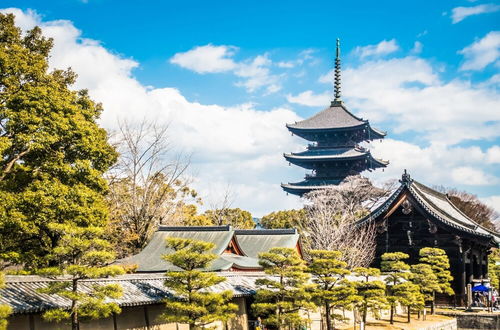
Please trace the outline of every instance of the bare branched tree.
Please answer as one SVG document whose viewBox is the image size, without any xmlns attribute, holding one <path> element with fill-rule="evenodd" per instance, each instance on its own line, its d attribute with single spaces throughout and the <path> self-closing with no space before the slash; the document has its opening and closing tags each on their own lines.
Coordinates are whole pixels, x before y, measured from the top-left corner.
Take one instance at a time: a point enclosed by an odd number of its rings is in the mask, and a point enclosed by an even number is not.
<svg viewBox="0 0 500 330">
<path fill-rule="evenodd" d="M 117 145 L 120 155 L 117 165 L 108 173 L 110 191 L 108 198 L 111 209 L 112 222 L 122 234 L 120 238 L 120 243 L 127 242 L 130 250 L 124 253 L 134 252 L 142 248 L 160 224 L 176 224 L 183 207 L 187 198 L 196 198 L 196 192 L 189 187 L 190 182 L 187 178 L 186 171 L 189 165 L 189 157 L 174 152 L 168 136 L 168 125 L 159 125 L 150 121 L 144 120 L 136 125 L 132 125 L 128 122 L 120 122 L 117 137 Z"/>
<path fill-rule="evenodd" d="M 378 188 L 372 185 L 368 179 L 360 176 L 351 176 L 338 186 L 313 191 L 305 195 L 306 204 L 307 224 L 306 233 L 311 249 L 326 250 L 337 250 L 343 252 L 343 259 L 350 269 L 367 266 L 373 261 L 376 245 L 376 232 L 375 225 L 371 224 L 361 227 L 355 227 L 355 221 L 368 214 L 370 208 L 388 194 L 390 187 Z"/>
<path fill-rule="evenodd" d="M 211 213 L 211 217 L 214 225 L 220 226 L 228 223 L 227 218 L 226 220 L 227 214 L 227 210 L 229 210 L 234 202 L 235 195 L 230 184 L 227 184 L 225 188 L 219 196 L 219 197 L 210 201 L 209 205 Z M 214 194 L 211 195 L 214 196 Z"/>
</svg>

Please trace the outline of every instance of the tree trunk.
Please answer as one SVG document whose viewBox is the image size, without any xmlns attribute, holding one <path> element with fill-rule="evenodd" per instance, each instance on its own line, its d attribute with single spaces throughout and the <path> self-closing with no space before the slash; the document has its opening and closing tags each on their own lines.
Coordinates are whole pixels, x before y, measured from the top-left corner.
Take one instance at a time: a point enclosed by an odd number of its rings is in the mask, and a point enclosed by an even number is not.
<svg viewBox="0 0 500 330">
<path fill-rule="evenodd" d="M 72 299 L 71 314 L 72 330 L 77 330 L 79 329 L 78 322 L 78 316 L 77 301 Z M 72 282 L 72 289 L 73 293 L 77 293 L 78 285 L 78 281 L 77 279 L 73 279 Z"/>
<path fill-rule="evenodd" d="M 189 323 L 189 330 L 194 330 L 195 328 L 195 324 L 193 323 Z"/>
<path fill-rule="evenodd" d="M 325 312 L 326 326 L 327 330 L 332 330 L 332 327 L 330 313 L 330 307 L 328 303 L 325 303 Z"/>
<path fill-rule="evenodd" d="M 391 305 L 390 312 L 390 324 L 392 324 L 395 322 L 393 321 L 394 315 L 394 306 Z"/>
<path fill-rule="evenodd" d="M 433 293 L 431 305 L 431 314 L 434 315 L 435 313 L 435 291 L 433 291 Z"/>
<path fill-rule="evenodd" d="M 411 310 L 410 306 L 407 306 L 407 322 L 410 323 L 411 321 Z"/>
<path fill-rule="evenodd" d="M 367 313 L 367 303 L 364 304 L 363 316 L 362 314 L 363 323 L 367 324 L 366 323 Z"/>
</svg>

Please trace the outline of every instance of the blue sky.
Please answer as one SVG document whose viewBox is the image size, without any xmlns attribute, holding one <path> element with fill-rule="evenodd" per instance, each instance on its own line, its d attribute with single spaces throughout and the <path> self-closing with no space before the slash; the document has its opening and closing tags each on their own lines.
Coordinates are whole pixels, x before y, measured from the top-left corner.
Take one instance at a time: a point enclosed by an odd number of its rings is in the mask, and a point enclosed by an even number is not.
<svg viewBox="0 0 500 330">
<path fill-rule="evenodd" d="M 300 200 L 281 191 L 279 182 L 301 181 L 304 171 L 287 165 L 281 153 L 301 150 L 306 143 L 291 137 L 284 127 L 285 123 L 307 117 L 321 110 L 331 97 L 331 79 L 328 74 L 332 67 L 335 39 L 341 37 L 344 100 L 352 112 L 370 120 L 373 125 L 388 132 L 387 140 L 371 145 L 375 156 L 392 161 L 387 171 L 369 174 L 376 182 L 398 177 L 404 167 L 418 180 L 427 184 L 457 187 L 479 195 L 485 201 L 500 210 L 500 104 L 499 91 L 500 3 L 496 1 L 436 1 L 430 6 L 418 1 L 152 1 L 140 5 L 135 1 L 78 0 L 50 1 L 6 1 L 1 6 L 18 15 L 18 24 L 24 28 L 40 24 L 46 34 L 54 37 L 56 45 L 50 62 L 53 67 L 72 67 L 80 76 L 76 88 L 88 88 L 92 96 L 106 106 L 101 123 L 107 128 L 115 129 L 117 118 L 149 118 L 171 123 L 171 137 L 178 147 L 193 154 L 192 174 L 195 186 L 207 200 L 214 199 L 220 190 L 229 185 L 235 194 L 234 206 L 250 209 L 257 217 L 274 210 L 300 206 Z"/>
</svg>

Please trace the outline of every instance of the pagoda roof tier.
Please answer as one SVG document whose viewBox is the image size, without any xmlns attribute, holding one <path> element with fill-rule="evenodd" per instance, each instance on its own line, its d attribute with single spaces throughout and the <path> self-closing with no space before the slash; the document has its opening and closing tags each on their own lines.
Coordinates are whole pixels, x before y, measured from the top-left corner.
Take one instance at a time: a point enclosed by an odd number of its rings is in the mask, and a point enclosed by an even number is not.
<svg viewBox="0 0 500 330">
<path fill-rule="evenodd" d="M 307 179 L 300 182 L 293 183 L 281 184 L 282 189 L 288 193 L 298 195 L 302 195 L 313 190 L 329 188 L 335 187 L 342 182 L 343 179 L 322 180 L 312 179 Z"/>
<path fill-rule="evenodd" d="M 367 149 L 359 148 L 329 148 L 327 149 L 313 149 L 298 153 L 284 153 L 284 158 L 291 163 L 304 167 L 303 165 L 309 163 L 327 162 L 344 161 L 348 161 L 362 159 L 366 159 L 370 161 L 370 165 L 369 168 L 378 168 L 387 166 L 388 162 L 374 158 Z"/>
<path fill-rule="evenodd" d="M 333 101 L 330 107 L 329 107 L 309 118 L 302 121 L 286 125 L 290 131 L 300 136 L 304 133 L 322 131 L 333 132 L 349 130 L 364 129 L 368 129 L 370 138 L 368 139 L 376 139 L 383 138 L 386 134 L 386 133 L 371 127 L 368 120 L 364 120 L 356 116 L 347 110 L 343 103 Z"/>
<path fill-rule="evenodd" d="M 405 171 L 402 178 L 400 187 L 395 191 L 384 201 L 373 208 L 370 214 L 358 222 L 358 225 L 387 218 L 390 213 L 394 212 L 394 208 L 400 206 L 404 200 L 409 200 L 412 205 L 423 212 L 432 220 L 443 226 L 453 229 L 463 234 L 471 235 L 476 238 L 479 238 L 482 242 L 486 238 L 488 242 L 494 246 L 498 246 L 500 242 L 500 234 L 497 232 L 480 225 L 466 215 L 456 207 L 446 194 L 441 193 L 426 186 L 412 179 Z"/>
</svg>

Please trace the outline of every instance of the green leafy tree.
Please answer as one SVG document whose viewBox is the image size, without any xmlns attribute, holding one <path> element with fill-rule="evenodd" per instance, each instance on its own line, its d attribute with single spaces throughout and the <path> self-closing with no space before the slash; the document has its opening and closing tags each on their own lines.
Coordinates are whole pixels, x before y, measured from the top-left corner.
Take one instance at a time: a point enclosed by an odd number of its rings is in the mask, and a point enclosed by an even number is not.
<svg viewBox="0 0 500 330">
<path fill-rule="evenodd" d="M 214 248 L 213 243 L 181 238 L 167 238 L 167 247 L 173 249 L 173 252 L 162 257 L 180 270 L 168 271 L 166 275 L 165 286 L 173 291 L 173 295 L 165 301 L 166 305 L 166 312 L 162 315 L 167 322 L 176 322 L 189 324 L 190 329 L 206 325 L 215 321 L 226 321 L 234 317 L 237 306 L 231 303 L 232 292 L 228 290 L 218 293 L 209 291 L 210 287 L 226 280 L 214 273 L 205 271 L 211 262 L 218 258 L 215 254 L 208 252 Z"/>
<path fill-rule="evenodd" d="M 70 70 L 49 70 L 48 60 L 53 41 L 43 37 L 40 28 L 36 27 L 24 34 L 15 26 L 13 14 L 0 14 L 0 202 L 0 253 L 7 253 L 12 262 L 21 263 L 28 268 L 43 267 L 55 262 L 50 258 L 53 248 L 60 246 L 61 234 L 52 224 L 73 224 L 79 226 L 101 226 L 106 223 L 108 211 L 103 197 L 107 190 L 107 184 L 102 175 L 116 160 L 117 155 L 113 147 L 107 142 L 107 132 L 96 124 L 102 110 L 101 105 L 93 102 L 85 90 L 76 91 L 70 89 L 77 76 Z"/>
<path fill-rule="evenodd" d="M 52 250 L 51 257 L 59 266 L 40 269 L 36 273 L 56 280 L 49 283 L 47 287 L 37 290 L 41 293 L 60 296 L 71 301 L 71 308 L 68 310 L 60 308 L 49 310 L 43 314 L 43 318 L 48 321 L 60 322 L 71 318 L 72 330 L 78 330 L 79 319 L 84 318 L 95 319 L 108 317 L 114 313 L 121 313 L 120 307 L 115 303 L 105 301 L 109 298 L 119 298 L 122 294 L 122 287 L 117 284 L 104 285 L 94 284 L 90 292 L 79 290 L 81 280 L 119 275 L 124 273 L 123 268 L 109 264 L 114 258 L 114 254 L 111 250 L 110 243 L 103 239 L 104 228 L 95 226 L 81 227 L 70 224 L 51 224 L 51 230 L 58 232 L 61 238 L 58 245 Z"/>
<path fill-rule="evenodd" d="M 262 217 L 260 221 L 260 225 L 265 228 L 268 229 L 296 228 L 298 229 L 303 228 L 306 221 L 306 213 L 304 209 L 297 210 L 293 209 L 291 210 L 276 211 Z"/>
<path fill-rule="evenodd" d="M 358 308 L 362 315 L 362 319 L 366 324 L 367 314 L 370 310 L 373 314 L 377 315 L 378 311 L 387 307 L 387 300 L 385 296 L 386 285 L 383 281 L 377 280 L 370 280 L 370 277 L 380 276 L 380 269 L 372 268 L 356 267 L 354 271 L 356 275 L 362 277 L 362 280 L 356 282 L 357 293 L 359 297 Z"/>
<path fill-rule="evenodd" d="M 256 281 L 258 287 L 255 298 L 255 302 L 252 306 L 255 313 L 263 317 L 263 321 L 266 325 L 280 329 L 286 329 L 290 327 L 297 327 L 304 324 L 305 320 L 300 316 L 300 311 L 314 308 L 314 304 L 311 301 L 310 285 L 306 284 L 310 276 L 306 273 L 306 265 L 294 248 L 273 248 L 268 252 L 259 254 L 259 264 L 264 268 L 264 272 L 272 277 L 260 279 Z"/>
<path fill-rule="evenodd" d="M 355 284 L 345 279 L 346 275 L 350 274 L 350 271 L 346 269 L 347 264 L 340 260 L 341 256 L 341 252 L 337 251 L 311 250 L 310 253 L 311 261 L 308 268 L 308 272 L 312 274 L 313 280 L 317 285 L 312 293 L 315 301 L 318 305 L 323 307 L 327 328 L 329 330 L 333 329 L 332 320 L 344 320 L 343 315 L 334 313 L 335 309 L 351 309 L 353 304 L 357 300 Z"/>
<path fill-rule="evenodd" d="M 432 292 L 432 296 L 431 313 L 434 314 L 435 310 L 435 293 L 444 293 L 448 295 L 452 295 L 455 293 L 451 287 L 451 282 L 453 278 L 450 271 L 450 266 L 449 259 L 444 250 L 437 248 L 433 248 L 428 247 L 422 248 L 419 252 L 419 262 L 430 265 L 432 269 L 438 280 L 439 285 L 439 289 Z"/>
<path fill-rule="evenodd" d="M 12 308 L 8 305 L 3 304 L 5 305 L 0 305 L 0 330 L 4 330 L 7 329 L 7 325 L 8 325 L 7 319 L 10 315 L 12 312 Z M 5 277 L 4 273 L 0 273 L 0 289 L 4 289 L 6 285 L 5 281 Z"/>
<path fill-rule="evenodd" d="M 492 249 L 492 253 L 488 255 L 488 272 L 490 280 L 491 286 L 496 288 L 499 289 L 500 271 L 500 265 L 496 263 L 500 263 L 500 249 Z"/>
<path fill-rule="evenodd" d="M 424 308 L 424 296 L 421 292 L 419 286 L 415 284 L 410 281 L 406 281 L 395 285 L 391 288 L 393 296 L 396 297 L 398 302 L 402 305 L 407 307 L 407 322 L 410 323 L 411 321 L 411 312 L 412 308 L 416 309 L 419 311 Z"/>
<path fill-rule="evenodd" d="M 412 282 L 418 285 L 420 289 L 420 291 L 424 296 L 424 302 L 432 302 L 434 298 L 434 292 L 439 291 L 440 288 L 438 279 L 431 266 L 427 264 L 417 264 L 411 266 L 412 277 L 411 278 Z"/>
<path fill-rule="evenodd" d="M 390 253 L 384 253 L 381 257 L 381 269 L 387 277 L 384 279 L 389 286 L 389 294 L 387 298 L 391 308 L 390 311 L 390 323 L 393 324 L 394 314 L 396 305 L 400 299 L 406 299 L 406 296 L 401 297 L 398 295 L 403 292 L 400 290 L 396 290 L 397 285 L 401 283 L 405 280 L 409 279 L 411 273 L 409 272 L 410 266 L 403 261 L 409 258 L 409 255 L 401 252 L 394 252 Z"/>
<path fill-rule="evenodd" d="M 250 212 L 243 210 L 239 208 L 225 208 L 221 209 L 207 210 L 203 215 L 210 220 L 212 224 L 217 226 L 224 225 L 230 225 L 235 228 L 242 229 L 251 229 L 255 227 L 255 223 Z"/>
<path fill-rule="evenodd" d="M 187 226 L 212 226 L 213 224 L 212 220 L 207 217 L 206 215 L 202 214 L 198 214 L 197 206 L 194 204 L 188 204 L 183 207 L 182 212 L 182 225 Z"/>
</svg>

